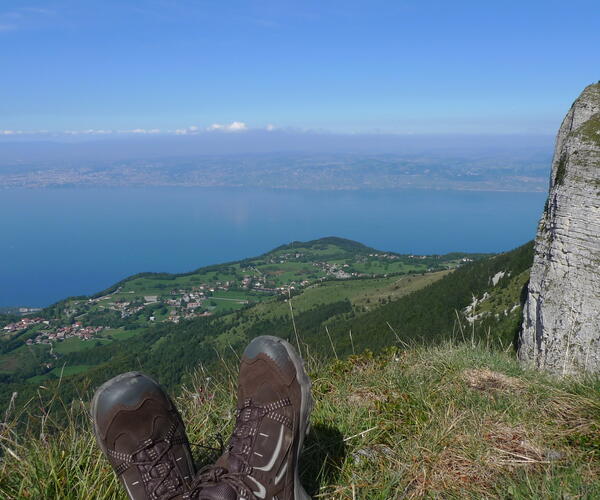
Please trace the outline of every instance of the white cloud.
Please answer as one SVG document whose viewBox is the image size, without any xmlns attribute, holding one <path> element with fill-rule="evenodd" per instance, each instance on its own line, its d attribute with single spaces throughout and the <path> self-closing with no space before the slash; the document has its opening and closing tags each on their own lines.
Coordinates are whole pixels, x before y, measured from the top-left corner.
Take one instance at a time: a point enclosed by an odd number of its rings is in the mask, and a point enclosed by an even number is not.
<svg viewBox="0 0 600 500">
<path fill-rule="evenodd" d="M 269 124 L 264 128 L 268 131 L 272 131 L 275 130 L 276 127 L 274 125 L 270 124 Z"/>
<path fill-rule="evenodd" d="M 149 129 L 136 128 L 136 129 L 118 131 L 122 133 L 143 134 L 157 134 L 161 133 L 161 129 Z"/>
<path fill-rule="evenodd" d="M 64 133 L 68 135 L 103 135 L 112 134 L 113 132 L 112 130 L 98 129 L 87 129 L 85 130 L 65 130 Z"/>
<path fill-rule="evenodd" d="M 237 132 L 244 131 L 248 130 L 246 123 L 237 121 L 235 121 L 230 124 L 221 124 L 215 123 L 211 125 L 206 129 L 209 131 L 216 131 L 233 132 Z"/>
<path fill-rule="evenodd" d="M 247 130 L 247 125 L 243 122 L 238 122 L 236 121 L 232 123 L 226 128 L 230 131 L 240 131 Z"/>
<path fill-rule="evenodd" d="M 188 126 L 190 127 L 175 130 L 175 134 L 180 135 L 196 134 L 200 131 L 199 127 L 195 126 Z"/>
<path fill-rule="evenodd" d="M 48 135 L 50 132 L 46 130 L 19 130 L 3 129 L 5 130 L 0 129 L 0 136 L 26 135 L 29 136 L 44 135 Z"/>
<path fill-rule="evenodd" d="M 160 134 L 189 135 L 197 135 L 212 131 L 229 132 L 241 132 L 250 130 L 246 123 L 239 121 L 234 121 L 228 124 L 223 124 L 215 123 L 206 128 L 193 125 L 183 128 L 174 129 L 144 128 L 122 129 L 71 129 L 60 131 L 38 130 L 26 130 L 28 131 L 7 129 L 6 130 L 0 129 L 0 136 L 5 136 L 21 134 L 28 135 L 47 135 L 58 136 L 62 135 L 73 136 L 90 136 L 113 135 L 156 135 Z M 263 129 L 269 131 L 277 129 L 274 126 L 269 124 Z"/>
</svg>

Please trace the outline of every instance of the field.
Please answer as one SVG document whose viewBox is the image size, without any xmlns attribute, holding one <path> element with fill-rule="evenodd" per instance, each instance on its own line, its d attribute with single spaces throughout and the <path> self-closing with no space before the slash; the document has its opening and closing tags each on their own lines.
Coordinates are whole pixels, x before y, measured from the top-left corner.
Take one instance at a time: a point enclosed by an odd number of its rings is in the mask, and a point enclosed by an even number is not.
<svg viewBox="0 0 600 500">
<path fill-rule="evenodd" d="M 108 339 L 121 340 L 125 340 L 133 337 L 144 331 L 143 327 L 142 329 L 131 330 L 115 329 L 110 329 L 104 330 L 101 334 L 102 337 Z"/>
<path fill-rule="evenodd" d="M 6 354 L 0 355 L 0 373 L 14 373 L 14 371 L 18 369 L 24 371 L 32 369 L 39 364 L 49 350 L 49 346 L 42 345 L 40 346 L 30 346 L 22 345 Z"/>
<path fill-rule="evenodd" d="M 62 354 L 66 354 L 94 348 L 97 345 L 109 342 L 109 339 L 104 339 L 82 340 L 76 337 L 72 337 L 63 341 L 54 343 L 54 350 L 58 353 Z"/>
<path fill-rule="evenodd" d="M 90 365 L 75 365 L 71 366 L 65 366 L 57 367 L 53 369 L 45 375 L 35 376 L 26 380 L 29 382 L 35 384 L 40 384 L 50 377 L 55 378 L 60 378 L 85 372 L 89 369 Z"/>
<path fill-rule="evenodd" d="M 428 285 L 440 279 L 450 271 L 440 271 L 419 275 L 373 279 L 327 282 L 309 289 L 304 293 L 294 299 L 295 306 L 305 309 L 324 303 L 347 299 L 355 306 L 363 306 L 367 308 L 383 300 L 387 301 L 394 300 Z"/>
<path fill-rule="evenodd" d="M 271 320 L 276 321 L 282 318 L 290 319 L 292 313 L 297 316 L 328 304 L 338 303 L 345 300 L 349 301 L 356 315 L 364 314 L 385 302 L 396 300 L 406 295 L 436 282 L 451 271 L 440 271 L 440 272 L 384 278 L 329 281 L 310 286 L 291 299 L 291 309 L 289 301 L 273 300 L 262 303 L 244 311 L 242 316 L 234 322 L 236 318 L 225 316 L 222 321 L 234 323 L 231 327 L 214 339 L 221 348 L 226 349 L 238 339 L 243 338 L 247 332 L 255 326 Z M 325 325 L 337 320 L 338 316 L 332 315 L 322 323 Z M 288 327 L 292 330 L 293 324 L 288 320 Z M 279 334 L 284 335 L 286 331 L 282 330 Z"/>
</svg>

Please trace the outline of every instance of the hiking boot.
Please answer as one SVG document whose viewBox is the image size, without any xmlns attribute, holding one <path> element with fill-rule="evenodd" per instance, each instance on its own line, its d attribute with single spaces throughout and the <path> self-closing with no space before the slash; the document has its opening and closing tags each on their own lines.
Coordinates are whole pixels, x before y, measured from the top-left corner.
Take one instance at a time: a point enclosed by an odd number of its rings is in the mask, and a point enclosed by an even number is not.
<svg viewBox="0 0 600 500">
<path fill-rule="evenodd" d="M 236 425 L 225 452 L 214 465 L 204 468 L 198 475 L 189 497 L 198 500 L 311 500 L 299 481 L 298 462 L 305 435 L 308 431 L 309 415 L 312 408 L 311 385 L 302 359 L 288 342 L 277 337 L 261 336 L 251 341 L 242 356 L 238 386 L 238 401 Z"/>
<path fill-rule="evenodd" d="M 183 423 L 175 406 L 166 393 L 154 380 L 138 372 L 130 372 L 118 376 L 104 383 L 96 392 L 93 399 L 91 412 L 94 424 L 94 430 L 97 442 L 123 484 L 130 498 L 136 500 L 162 500 L 183 498 L 183 494 L 189 490 L 195 471 Z"/>
</svg>

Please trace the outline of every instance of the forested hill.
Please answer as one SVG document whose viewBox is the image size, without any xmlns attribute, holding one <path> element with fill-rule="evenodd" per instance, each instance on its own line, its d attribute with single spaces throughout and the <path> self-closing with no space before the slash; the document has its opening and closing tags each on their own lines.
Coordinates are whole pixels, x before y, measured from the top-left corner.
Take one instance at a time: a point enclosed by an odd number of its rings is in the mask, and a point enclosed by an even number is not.
<svg viewBox="0 0 600 500">
<path fill-rule="evenodd" d="M 354 253 L 362 253 L 377 252 L 377 250 L 356 241 L 338 237 L 331 236 L 305 242 L 299 241 L 294 241 L 288 244 L 282 245 L 264 255 L 267 255 L 281 251 L 302 249 L 309 248 L 321 247 L 324 245 L 334 245 L 345 252 Z"/>
</svg>

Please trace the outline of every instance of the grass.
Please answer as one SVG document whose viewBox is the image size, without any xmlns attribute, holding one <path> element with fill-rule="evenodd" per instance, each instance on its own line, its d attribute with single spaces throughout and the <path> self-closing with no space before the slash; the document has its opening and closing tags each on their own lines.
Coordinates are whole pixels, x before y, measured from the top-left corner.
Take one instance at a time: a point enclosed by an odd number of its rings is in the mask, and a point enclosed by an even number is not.
<svg viewBox="0 0 600 500">
<path fill-rule="evenodd" d="M 391 348 L 377 357 L 368 353 L 333 362 L 321 362 L 309 356 L 308 362 L 316 405 L 312 417 L 312 429 L 307 439 L 301 462 L 303 482 L 313 497 L 330 499 L 451 498 L 600 498 L 600 383 L 596 380 L 553 379 L 541 373 L 523 370 L 509 353 L 490 350 L 483 345 L 446 344 L 434 347 L 413 346 L 405 351 Z M 14 423 L 19 414 L 12 413 L 0 431 L 3 458 L 0 462 L 0 498 L 117 499 L 126 497 L 93 440 L 86 402 L 76 401 L 67 410 L 68 419 L 53 417 L 62 404 L 41 389 L 40 398 L 19 412 L 28 412 L 38 425 L 20 431 Z M 226 437 L 232 430 L 235 390 L 234 367 L 227 365 L 217 377 L 201 372 L 196 373 L 191 384 L 176 398 L 192 442 L 215 447 L 219 433 Z M 215 459 L 215 454 L 198 447 L 195 454 L 199 466 Z"/>
<path fill-rule="evenodd" d="M 90 340 L 82 340 L 77 337 L 71 337 L 59 342 L 54 343 L 54 350 L 61 354 L 66 354 L 85 350 L 93 348 L 99 343 L 108 343 L 111 341 L 108 339 L 95 338 Z"/>
<path fill-rule="evenodd" d="M 508 286 L 504 287 L 497 286 L 490 289 L 487 300 L 480 302 L 476 307 L 472 314 L 485 313 L 497 313 L 511 310 L 515 306 L 520 304 L 514 298 L 519 298 L 522 290 L 528 280 L 531 272 L 527 270 L 516 276 L 504 277 L 509 280 Z"/>
<path fill-rule="evenodd" d="M 109 337 L 115 340 L 124 340 L 135 336 L 145 331 L 145 328 L 139 328 L 131 330 L 117 329 L 107 329 L 102 331 L 100 335 L 105 338 Z"/>
<path fill-rule="evenodd" d="M 578 135 L 583 138 L 588 142 L 595 144 L 600 145 L 600 112 L 594 115 L 580 127 L 577 131 Z"/>
<path fill-rule="evenodd" d="M 294 298 L 294 306 L 298 312 L 307 310 L 315 306 L 347 299 L 354 305 L 361 306 L 367 306 L 372 303 L 376 303 L 381 299 L 397 299 L 401 297 L 426 286 L 442 278 L 449 270 L 421 275 L 414 275 L 384 278 L 337 281 L 325 282 L 317 286 L 309 287 L 301 294 Z"/>
<path fill-rule="evenodd" d="M 564 179 L 566 175 L 566 171 L 567 157 L 564 153 L 560 158 L 558 163 L 557 168 L 555 179 L 555 184 L 557 185 L 561 185 L 564 183 Z"/>
<path fill-rule="evenodd" d="M 71 366 L 64 366 L 57 367 L 51 370 L 48 374 L 31 377 L 27 379 L 28 382 L 36 384 L 43 383 L 43 381 L 47 379 L 49 374 L 51 374 L 57 378 L 64 377 L 77 374 L 82 373 L 86 371 L 90 368 L 90 365 L 73 365 Z"/>
<path fill-rule="evenodd" d="M 330 281 L 307 287 L 302 293 L 292 298 L 293 310 L 297 314 L 307 311 L 317 306 L 321 306 L 346 299 L 359 308 L 355 313 L 360 314 L 377 306 L 380 300 L 396 299 L 422 288 L 438 280 L 451 271 L 442 271 L 420 275 L 399 276 L 386 278 L 351 280 Z M 243 312 L 243 320 L 238 324 L 233 324 L 231 328 L 216 338 L 217 346 L 226 347 L 237 339 L 243 339 L 246 331 L 255 322 L 289 315 L 289 304 L 272 298 L 256 305 Z M 234 317 L 225 316 L 222 321 L 232 321 Z M 327 321 L 334 320 L 335 316 Z"/>
<path fill-rule="evenodd" d="M 0 373 L 12 373 L 22 367 L 29 364 L 34 363 L 43 358 L 44 352 L 50 349 L 50 346 L 45 344 L 28 346 L 24 344 L 4 355 L 0 355 Z"/>
<path fill-rule="evenodd" d="M 0 356 L 0 373 L 9 373 L 17 369 L 20 365 L 19 360 L 19 354 L 16 350 L 10 353 Z"/>
</svg>

